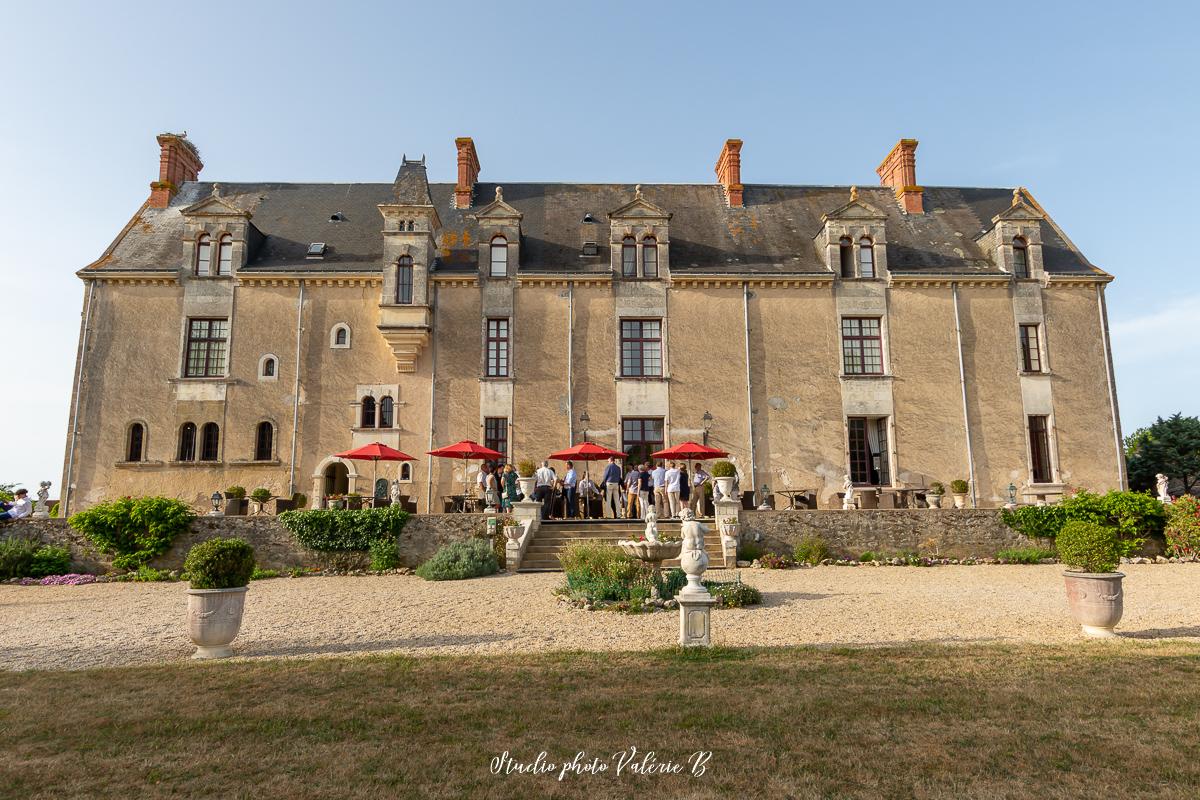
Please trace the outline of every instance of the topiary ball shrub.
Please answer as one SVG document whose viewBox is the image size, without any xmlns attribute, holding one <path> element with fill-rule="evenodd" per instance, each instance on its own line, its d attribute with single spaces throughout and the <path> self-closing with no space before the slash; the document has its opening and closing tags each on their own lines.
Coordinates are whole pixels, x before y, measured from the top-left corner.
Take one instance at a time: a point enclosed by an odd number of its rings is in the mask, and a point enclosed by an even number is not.
<svg viewBox="0 0 1200 800">
<path fill-rule="evenodd" d="M 264 503 L 270 500 L 272 496 L 270 490 L 260 487 L 251 492 L 251 499 L 255 501 L 255 502 Z"/>
<path fill-rule="evenodd" d="M 468 579 L 494 574 L 500 570 L 491 542 L 485 539 L 474 539 L 452 543 L 443 547 L 431 558 L 415 569 L 418 576 L 431 581 Z"/>
<path fill-rule="evenodd" d="M 1120 550 L 1117 533 L 1114 529 L 1094 522 L 1072 521 L 1064 525 L 1056 538 L 1056 545 L 1059 559 L 1071 571 L 1090 573 L 1107 573 L 1115 571 L 1120 558 Z"/>
<path fill-rule="evenodd" d="M 950 488 L 952 493 L 957 494 L 967 494 L 969 490 L 969 485 L 967 481 L 961 479 L 951 480 Z"/>
<path fill-rule="evenodd" d="M 188 575 L 192 589 L 223 589 L 244 587 L 248 585 L 256 567 L 254 550 L 246 541 L 236 538 L 213 538 L 193 546 L 186 556 L 183 569 Z"/>
<path fill-rule="evenodd" d="M 730 462 L 725 460 L 721 460 L 714 463 L 711 474 L 713 478 L 736 477 L 737 474 L 735 466 Z"/>
<path fill-rule="evenodd" d="M 820 536 L 809 536 L 802 540 L 794 549 L 794 560 L 800 564 L 816 565 L 821 561 L 829 557 L 830 551 L 827 543 Z"/>
<path fill-rule="evenodd" d="M 518 476 L 524 478 L 533 477 L 536 471 L 536 465 L 532 460 L 526 459 L 518 460 L 516 467 L 518 474 Z"/>
</svg>

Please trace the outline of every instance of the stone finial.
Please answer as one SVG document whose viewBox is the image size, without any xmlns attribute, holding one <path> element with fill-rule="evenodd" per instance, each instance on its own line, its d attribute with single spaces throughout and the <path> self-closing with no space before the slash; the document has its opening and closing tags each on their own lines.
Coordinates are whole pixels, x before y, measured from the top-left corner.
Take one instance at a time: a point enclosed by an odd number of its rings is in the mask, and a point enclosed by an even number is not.
<svg viewBox="0 0 1200 800">
<path fill-rule="evenodd" d="M 644 199 L 643 196 L 641 183 L 635 186 L 635 200 L 640 200 Z"/>
<path fill-rule="evenodd" d="M 501 186 L 497 186 L 495 190 L 495 200 L 498 202 L 503 202 L 503 195 L 502 191 L 503 191 Z"/>
<path fill-rule="evenodd" d="M 214 182 L 211 193 L 212 197 L 217 198 L 221 198 L 221 186 L 219 182 Z"/>
<path fill-rule="evenodd" d="M 1022 201 L 1022 189 L 1018 185 L 1013 191 L 1012 201 L 1012 205 L 1015 206 L 1019 205 Z"/>
<path fill-rule="evenodd" d="M 858 202 L 859 196 L 857 186 L 850 186 L 850 202 Z"/>
</svg>

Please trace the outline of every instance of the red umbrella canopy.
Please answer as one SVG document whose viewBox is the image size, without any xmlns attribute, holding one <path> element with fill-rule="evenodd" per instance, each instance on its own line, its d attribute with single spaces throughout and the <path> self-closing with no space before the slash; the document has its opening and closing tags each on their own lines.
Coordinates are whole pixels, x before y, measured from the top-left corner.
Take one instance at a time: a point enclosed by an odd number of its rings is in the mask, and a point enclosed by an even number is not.
<svg viewBox="0 0 1200 800">
<path fill-rule="evenodd" d="M 457 443 L 428 452 L 429 455 L 450 458 L 473 459 L 498 459 L 503 458 L 503 454 L 472 441 L 465 440 Z"/>
<path fill-rule="evenodd" d="M 353 460 L 416 461 L 414 457 L 379 442 L 375 442 L 362 447 L 341 453 L 336 454 L 336 457 Z"/>
<path fill-rule="evenodd" d="M 556 460 L 577 460 L 584 461 L 601 460 L 611 458 L 623 459 L 627 456 L 623 452 L 609 449 L 593 443 L 586 442 L 552 454 L 548 458 Z"/>
<path fill-rule="evenodd" d="M 728 452 L 690 441 L 650 454 L 655 458 L 673 458 L 689 460 L 707 460 L 717 458 L 723 458 L 728 456 Z"/>
</svg>

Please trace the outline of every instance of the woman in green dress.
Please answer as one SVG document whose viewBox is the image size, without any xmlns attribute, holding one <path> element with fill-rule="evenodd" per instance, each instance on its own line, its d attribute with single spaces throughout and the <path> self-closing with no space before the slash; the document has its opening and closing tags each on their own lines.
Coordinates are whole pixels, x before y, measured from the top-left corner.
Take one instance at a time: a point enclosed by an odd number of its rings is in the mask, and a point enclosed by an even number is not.
<svg viewBox="0 0 1200 800">
<path fill-rule="evenodd" d="M 519 495 L 518 493 L 517 474 L 515 468 L 510 464 L 506 464 L 503 471 L 502 478 L 502 507 L 504 511 L 512 512 L 513 505 L 517 500 Z"/>
</svg>

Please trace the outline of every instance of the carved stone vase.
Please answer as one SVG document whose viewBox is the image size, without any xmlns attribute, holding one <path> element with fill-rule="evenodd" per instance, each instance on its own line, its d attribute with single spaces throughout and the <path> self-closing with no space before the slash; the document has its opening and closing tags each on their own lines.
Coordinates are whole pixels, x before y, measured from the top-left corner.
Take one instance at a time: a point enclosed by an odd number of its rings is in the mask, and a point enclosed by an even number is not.
<svg viewBox="0 0 1200 800">
<path fill-rule="evenodd" d="M 239 632 L 244 610 L 247 587 L 222 589 L 188 589 L 187 623 L 189 636 L 197 648 L 192 658 L 201 659 L 222 658 L 232 655 L 231 644 Z"/>
<path fill-rule="evenodd" d="M 1085 635 L 1104 638 L 1115 637 L 1114 628 L 1123 616 L 1123 572 L 1091 573 L 1063 571 L 1070 611 Z"/>
</svg>

